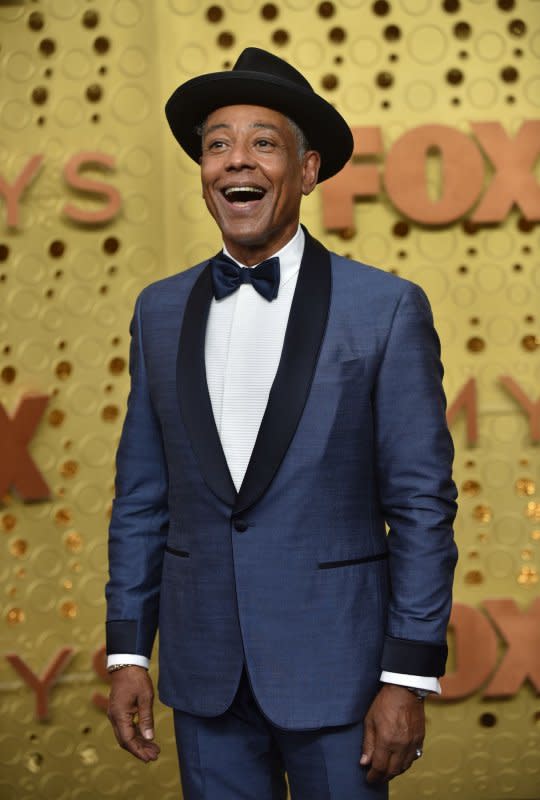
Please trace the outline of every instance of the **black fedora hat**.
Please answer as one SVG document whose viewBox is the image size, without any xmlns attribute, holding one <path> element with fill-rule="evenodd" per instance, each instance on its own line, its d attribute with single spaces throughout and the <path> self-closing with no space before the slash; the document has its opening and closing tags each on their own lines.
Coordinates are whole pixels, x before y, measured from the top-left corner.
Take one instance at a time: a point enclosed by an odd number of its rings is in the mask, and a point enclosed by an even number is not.
<svg viewBox="0 0 540 800">
<path fill-rule="evenodd" d="M 177 88 L 168 101 L 165 108 L 167 119 L 174 135 L 181 146 L 191 158 L 198 162 L 201 155 L 201 138 L 197 129 L 210 113 L 221 107 L 238 104 L 258 105 L 276 110 L 291 118 L 301 129 L 309 142 L 310 148 L 318 151 L 321 157 L 320 182 L 339 172 L 352 155 L 353 141 L 351 130 L 344 119 L 331 104 L 315 93 L 308 81 L 298 71 L 283 60 L 262 49 L 251 47 L 242 52 L 232 70 L 202 75 L 189 80 Z"/>
</svg>

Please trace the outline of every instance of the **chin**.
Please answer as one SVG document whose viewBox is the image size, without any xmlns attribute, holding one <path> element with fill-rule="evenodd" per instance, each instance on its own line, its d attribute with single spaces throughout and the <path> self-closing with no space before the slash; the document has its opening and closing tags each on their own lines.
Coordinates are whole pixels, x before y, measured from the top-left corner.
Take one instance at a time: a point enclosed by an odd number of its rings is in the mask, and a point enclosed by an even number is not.
<svg viewBox="0 0 540 800">
<path fill-rule="evenodd" d="M 226 227 L 221 228 L 223 236 L 231 242 L 245 246 L 256 246 L 264 244 L 270 236 L 270 232 L 253 227 L 249 228 L 239 228 L 232 226 L 228 228 Z"/>
</svg>

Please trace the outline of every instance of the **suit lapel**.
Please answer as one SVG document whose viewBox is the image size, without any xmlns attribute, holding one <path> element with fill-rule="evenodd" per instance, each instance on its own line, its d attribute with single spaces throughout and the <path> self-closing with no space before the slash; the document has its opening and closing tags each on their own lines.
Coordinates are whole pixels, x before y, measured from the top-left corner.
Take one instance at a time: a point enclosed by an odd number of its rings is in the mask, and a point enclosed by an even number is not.
<svg viewBox="0 0 540 800">
<path fill-rule="evenodd" d="M 327 323 L 331 290 L 331 275 L 330 254 L 318 241 L 312 238 L 304 228 L 306 239 L 305 247 L 287 326 L 282 353 L 267 405 L 253 450 L 235 506 L 235 512 L 242 511 L 256 502 L 269 486 L 288 449 L 300 420 L 308 397 Z"/>
<path fill-rule="evenodd" d="M 215 423 L 206 377 L 205 360 L 205 336 L 208 314 L 213 294 L 210 265 L 207 264 L 196 281 L 187 300 L 179 342 L 177 365 L 177 388 L 181 412 L 193 450 L 206 483 L 217 496 L 230 506 L 234 505 L 237 494 L 226 460 Z"/>
<path fill-rule="evenodd" d="M 285 455 L 299 423 L 310 389 L 326 327 L 331 293 L 330 253 L 304 229 L 306 242 L 287 326 L 282 353 L 267 405 L 243 482 L 237 495 L 226 460 L 214 419 L 206 378 L 205 359 L 205 332 L 212 295 L 211 271 L 208 263 L 194 284 L 186 305 L 178 349 L 177 376 L 178 395 L 182 416 L 197 460 L 206 483 L 214 493 L 238 513 L 255 503 L 269 486 Z"/>
</svg>

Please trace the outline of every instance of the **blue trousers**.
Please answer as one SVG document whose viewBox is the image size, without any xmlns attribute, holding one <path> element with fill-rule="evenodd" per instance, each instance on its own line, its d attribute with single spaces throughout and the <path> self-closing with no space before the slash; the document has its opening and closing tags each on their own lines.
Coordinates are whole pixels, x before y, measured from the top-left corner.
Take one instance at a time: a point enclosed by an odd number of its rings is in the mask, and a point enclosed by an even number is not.
<svg viewBox="0 0 540 800">
<path fill-rule="evenodd" d="M 198 717 L 178 710 L 174 711 L 175 730 L 184 800 L 285 800 L 287 796 L 286 771 L 292 800 L 388 800 L 388 785 L 369 785 L 365 779 L 366 769 L 358 765 L 362 749 L 363 723 L 304 731 L 283 730 L 273 725 L 261 712 L 252 693 L 247 675 L 244 669 L 234 701 L 227 711 L 217 717 L 208 718 Z"/>
</svg>

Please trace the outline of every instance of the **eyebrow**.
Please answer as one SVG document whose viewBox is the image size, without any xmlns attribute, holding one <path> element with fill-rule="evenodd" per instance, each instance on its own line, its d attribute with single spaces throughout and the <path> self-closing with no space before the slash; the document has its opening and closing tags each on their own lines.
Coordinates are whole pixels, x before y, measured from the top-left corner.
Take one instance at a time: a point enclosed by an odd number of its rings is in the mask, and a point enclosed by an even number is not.
<svg viewBox="0 0 540 800">
<path fill-rule="evenodd" d="M 255 122 L 250 125 L 251 128 L 272 130 L 279 134 L 279 127 L 271 123 L 261 122 Z M 227 123 L 217 123 L 212 125 L 205 130 L 203 135 L 207 136 L 217 130 L 222 129 L 230 129 L 231 125 Z"/>
</svg>

